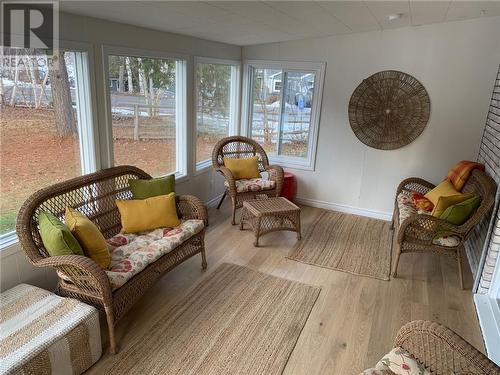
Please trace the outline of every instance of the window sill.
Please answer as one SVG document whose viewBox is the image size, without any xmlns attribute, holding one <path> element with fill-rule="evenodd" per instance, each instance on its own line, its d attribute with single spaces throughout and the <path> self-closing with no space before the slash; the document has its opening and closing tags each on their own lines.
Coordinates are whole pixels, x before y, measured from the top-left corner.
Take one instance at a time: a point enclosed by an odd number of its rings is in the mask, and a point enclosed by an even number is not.
<svg viewBox="0 0 500 375">
<path fill-rule="evenodd" d="M 210 169 L 211 171 L 212 165 L 211 160 L 207 160 L 200 162 L 196 163 L 195 174 L 195 175 L 199 175 L 208 172 Z"/>
<path fill-rule="evenodd" d="M 11 232 L 0 236 L 0 254 L 3 256 L 8 256 L 19 251 L 19 241 L 15 232 Z"/>
<path fill-rule="evenodd" d="M 315 170 L 314 162 L 306 159 L 296 158 L 285 157 L 269 156 L 270 164 L 278 165 L 284 168 L 290 169 L 294 169 L 311 171 Z"/>
</svg>

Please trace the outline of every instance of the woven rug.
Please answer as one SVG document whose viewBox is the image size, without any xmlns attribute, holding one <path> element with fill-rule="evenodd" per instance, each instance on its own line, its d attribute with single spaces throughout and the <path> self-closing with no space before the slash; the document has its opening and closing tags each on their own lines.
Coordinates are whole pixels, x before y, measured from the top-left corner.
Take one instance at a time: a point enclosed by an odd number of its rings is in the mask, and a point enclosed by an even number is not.
<svg viewBox="0 0 500 375">
<path fill-rule="evenodd" d="M 359 216 L 337 212 L 323 210 L 316 220 L 309 228 L 303 239 L 296 246 L 287 258 L 313 265 L 383 280 L 389 280 L 391 265 L 392 235 L 390 229 L 390 222 Z"/>
<path fill-rule="evenodd" d="M 222 264 L 209 276 L 169 311 L 151 328 L 149 332 L 128 349 L 117 354 L 107 373 L 122 374 L 281 374 L 320 292 L 319 288 L 275 277 L 233 264 Z"/>
</svg>

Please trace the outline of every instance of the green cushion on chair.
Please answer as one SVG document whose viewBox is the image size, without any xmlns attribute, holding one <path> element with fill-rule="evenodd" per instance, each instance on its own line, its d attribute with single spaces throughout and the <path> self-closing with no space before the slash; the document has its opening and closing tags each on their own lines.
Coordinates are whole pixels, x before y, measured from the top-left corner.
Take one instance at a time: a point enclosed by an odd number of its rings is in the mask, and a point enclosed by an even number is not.
<svg viewBox="0 0 500 375">
<path fill-rule="evenodd" d="M 166 195 L 172 192 L 175 192 L 175 178 L 174 174 L 163 177 L 155 178 L 147 180 L 141 179 L 129 179 L 130 190 L 131 190 L 133 199 L 145 199 L 153 197 L 162 195 Z"/>
<path fill-rule="evenodd" d="M 40 234 L 43 243 L 50 256 L 69 255 L 84 255 L 82 248 L 67 226 L 64 224 L 56 217 L 50 213 L 42 211 L 38 215 L 39 220 Z"/>
<path fill-rule="evenodd" d="M 446 221 L 455 225 L 460 225 L 466 222 L 473 213 L 479 206 L 481 200 L 479 196 L 475 196 L 462 202 L 453 205 L 448 207 L 440 216 L 440 218 L 446 220 Z"/>
</svg>

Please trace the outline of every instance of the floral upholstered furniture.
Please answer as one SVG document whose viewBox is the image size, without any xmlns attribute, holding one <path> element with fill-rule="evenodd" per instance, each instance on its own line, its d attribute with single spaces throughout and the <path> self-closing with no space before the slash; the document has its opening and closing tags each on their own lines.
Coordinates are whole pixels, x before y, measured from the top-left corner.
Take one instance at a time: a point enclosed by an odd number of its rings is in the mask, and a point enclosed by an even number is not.
<svg viewBox="0 0 500 375">
<path fill-rule="evenodd" d="M 436 186 L 420 178 L 408 178 L 401 182 L 397 188 L 392 225 L 397 242 L 397 252 L 393 275 L 396 277 L 399 260 L 402 253 L 417 252 L 429 252 L 453 257 L 457 260 L 459 272 L 460 286 L 463 290 L 463 279 L 461 259 L 465 242 L 484 216 L 488 214 L 493 206 L 496 189 L 496 185 L 492 178 L 482 171 L 474 169 L 460 193 L 473 193 L 481 198 L 481 203 L 475 212 L 462 225 L 455 225 L 437 217 L 431 215 L 427 212 L 418 209 L 414 206 L 410 197 L 412 192 L 425 194 Z"/>
<path fill-rule="evenodd" d="M 435 322 L 421 321 L 411 321 L 400 329 L 396 337 L 393 349 L 379 361 L 375 367 L 365 371 L 360 375 L 486 375 L 500 375 L 500 368 L 479 351 L 450 329 Z"/>
<path fill-rule="evenodd" d="M 235 214 L 237 208 L 241 208 L 244 201 L 250 199 L 255 199 L 257 195 L 264 195 L 268 197 L 275 197 L 280 195 L 282 189 L 284 177 L 284 173 L 281 167 L 274 165 L 269 165 L 267 154 L 259 144 L 250 138 L 239 136 L 232 136 L 221 139 L 215 146 L 212 155 L 212 163 L 214 170 L 222 174 L 225 180 L 225 184 L 226 190 L 218 206 L 218 209 L 228 192 L 231 198 L 233 211 L 232 212 L 232 224 L 235 225 Z M 239 159 L 257 157 L 259 171 L 267 177 L 248 179 L 235 179 L 232 172 L 224 165 L 224 158 L 235 158 Z"/>
<path fill-rule="evenodd" d="M 24 203 L 18 215 L 17 234 L 28 259 L 34 266 L 55 268 L 59 278 L 57 293 L 62 296 L 76 298 L 105 312 L 108 324 L 111 352 L 116 353 L 116 346 L 114 330 L 115 325 L 153 283 L 174 267 L 196 254 L 201 254 L 203 270 L 207 265 L 205 256 L 204 239 L 205 227 L 207 220 L 206 208 L 197 197 L 182 195 L 176 197 L 176 208 L 181 224 L 174 228 L 160 228 L 152 231 L 134 234 L 121 234 L 121 219 L 115 200 L 127 200 L 132 198 L 128 179 L 152 179 L 149 174 L 133 166 L 121 166 L 108 169 L 62 182 L 36 192 Z M 40 237 L 38 216 L 41 211 L 49 212 L 59 218 L 63 218 L 66 207 L 72 207 L 82 212 L 96 225 L 107 241 L 111 257 L 111 266 L 105 270 L 87 256 L 75 255 L 49 256 Z"/>
</svg>

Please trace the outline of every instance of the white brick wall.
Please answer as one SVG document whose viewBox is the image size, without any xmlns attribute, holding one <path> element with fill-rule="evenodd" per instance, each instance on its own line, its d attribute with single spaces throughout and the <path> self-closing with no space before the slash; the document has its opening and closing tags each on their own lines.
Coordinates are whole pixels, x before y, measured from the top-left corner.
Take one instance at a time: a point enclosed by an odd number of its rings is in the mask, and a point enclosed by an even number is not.
<svg viewBox="0 0 500 375">
<path fill-rule="evenodd" d="M 477 293 L 486 294 L 490 287 L 495 266 L 500 253 L 500 212 L 499 207 L 500 195 L 498 190 L 497 193 L 495 206 L 491 220 L 487 223 L 482 223 L 475 232 L 468 244 L 467 249 L 467 253 L 474 275 L 479 268 L 480 276 L 477 285 Z M 482 141 L 478 158 L 478 161 L 485 164 L 486 170 L 494 179 L 499 187 L 500 185 L 500 66 L 499 68 L 490 105 Z M 483 265 L 480 264 L 480 253 L 486 247 L 486 252 Z M 492 233 L 488 237 L 489 228 L 492 228 Z M 487 245 L 483 248 L 484 241 L 488 241 Z M 474 270 L 474 262 L 476 266 Z"/>
</svg>

